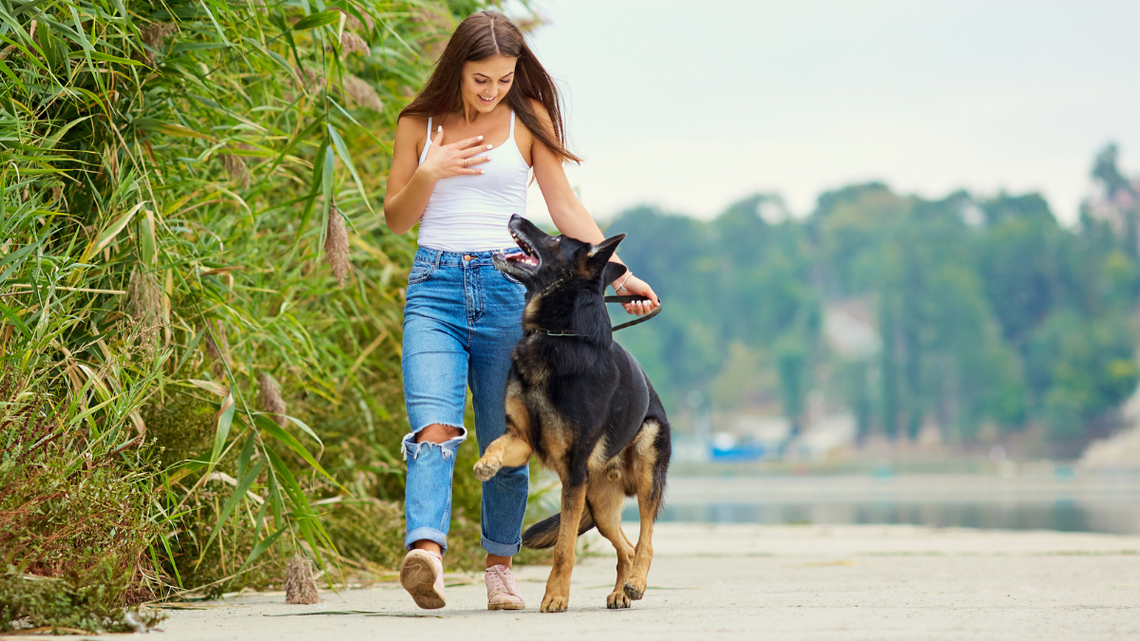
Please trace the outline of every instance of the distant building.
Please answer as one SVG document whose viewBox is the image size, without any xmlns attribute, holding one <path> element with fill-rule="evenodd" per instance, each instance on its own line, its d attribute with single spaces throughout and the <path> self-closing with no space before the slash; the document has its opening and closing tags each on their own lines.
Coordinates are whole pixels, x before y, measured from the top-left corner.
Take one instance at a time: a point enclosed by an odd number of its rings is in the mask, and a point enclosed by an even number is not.
<svg viewBox="0 0 1140 641">
<path fill-rule="evenodd" d="M 851 299 L 847 301 L 828 303 L 824 310 L 823 332 L 830 346 L 845 360 L 866 360 L 878 353 L 882 346 L 882 342 L 873 322 L 873 317 L 865 299 Z"/>
</svg>

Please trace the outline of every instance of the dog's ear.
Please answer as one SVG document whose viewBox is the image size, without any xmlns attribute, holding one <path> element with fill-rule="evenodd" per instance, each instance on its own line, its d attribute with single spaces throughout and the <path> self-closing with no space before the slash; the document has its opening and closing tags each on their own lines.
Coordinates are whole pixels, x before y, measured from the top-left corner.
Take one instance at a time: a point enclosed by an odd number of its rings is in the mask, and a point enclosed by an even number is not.
<svg viewBox="0 0 1140 641">
<path fill-rule="evenodd" d="M 596 245 L 592 246 L 588 254 L 589 258 L 594 261 L 608 261 L 615 251 L 619 243 L 625 238 L 626 234 L 622 233 L 607 239 Z"/>
<path fill-rule="evenodd" d="M 603 270 L 602 277 L 602 281 L 605 285 L 609 285 L 622 276 L 627 270 L 625 266 L 617 262 L 609 261 L 606 264 Z"/>
</svg>

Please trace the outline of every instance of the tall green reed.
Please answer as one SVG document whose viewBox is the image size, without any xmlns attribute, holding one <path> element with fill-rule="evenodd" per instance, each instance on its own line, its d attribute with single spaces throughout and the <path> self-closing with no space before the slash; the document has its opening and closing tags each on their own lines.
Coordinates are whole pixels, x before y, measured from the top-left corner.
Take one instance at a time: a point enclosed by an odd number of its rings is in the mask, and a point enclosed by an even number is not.
<svg viewBox="0 0 1140 641">
<path fill-rule="evenodd" d="M 230 578 L 301 548 L 324 567 L 339 551 L 321 517 L 326 505 L 349 496 L 385 499 L 402 495 L 402 465 L 393 452 L 403 416 L 398 385 L 402 286 L 414 245 L 382 228 L 380 205 L 396 117 L 430 70 L 430 53 L 466 14 L 484 3 L 425 0 L 262 1 L 0 0 L 0 362 L 13 383 L 0 403 L 0 432 L 16 430 L 15 414 L 34 405 L 58 434 L 49 445 L 80 475 L 87 461 L 108 459 L 137 473 L 130 482 L 149 496 L 147 548 L 137 563 L 153 594 L 170 586 L 227 585 Z"/>
</svg>

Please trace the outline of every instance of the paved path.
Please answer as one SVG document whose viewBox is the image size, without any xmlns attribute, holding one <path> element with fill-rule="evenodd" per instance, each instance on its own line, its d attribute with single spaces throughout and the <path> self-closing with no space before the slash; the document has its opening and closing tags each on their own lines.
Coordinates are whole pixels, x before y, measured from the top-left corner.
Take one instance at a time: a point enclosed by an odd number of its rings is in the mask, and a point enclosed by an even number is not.
<svg viewBox="0 0 1140 641">
<path fill-rule="evenodd" d="M 1140 639 L 1140 537 L 1078 533 L 985 531 L 897 526 L 802 526 L 659 524 L 655 541 L 656 554 L 646 597 L 627 611 L 606 611 L 604 598 L 612 588 L 615 561 L 609 548 L 592 544 L 605 555 L 580 560 L 574 572 L 569 612 L 543 615 L 537 611 L 549 567 L 523 567 L 516 572 L 529 608 L 520 612 L 487 612 L 481 576 L 449 575 L 446 609 L 430 612 L 417 610 L 397 583 L 325 594 L 322 606 L 287 606 L 279 593 L 225 599 L 209 609 L 172 611 L 162 627 L 164 641 L 199 639 L 349 639 L 543 640 L 568 639 L 661 641 L 703 638 L 774 639 L 1001 639 Z M 338 610 L 359 610 L 367 613 L 332 615 Z"/>
</svg>

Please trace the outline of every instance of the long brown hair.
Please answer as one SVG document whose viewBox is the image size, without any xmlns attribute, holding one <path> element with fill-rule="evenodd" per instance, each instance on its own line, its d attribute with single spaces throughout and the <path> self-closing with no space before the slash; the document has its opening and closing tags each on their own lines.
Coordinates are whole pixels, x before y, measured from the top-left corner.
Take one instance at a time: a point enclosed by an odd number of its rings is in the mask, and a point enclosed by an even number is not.
<svg viewBox="0 0 1140 641">
<path fill-rule="evenodd" d="M 437 116 L 458 109 L 461 100 L 460 87 L 463 62 L 483 60 L 498 55 L 517 58 L 514 82 L 506 98 L 515 113 L 532 134 L 564 161 L 581 162 L 580 158 L 566 149 L 560 97 L 552 79 L 528 47 L 522 33 L 515 24 L 500 12 L 490 10 L 475 13 L 460 23 L 454 32 L 425 87 L 415 100 L 401 111 L 400 117 L 407 115 L 426 117 Z M 531 104 L 532 99 L 540 102 L 549 114 L 553 128 L 553 136 L 538 118 Z"/>
</svg>

